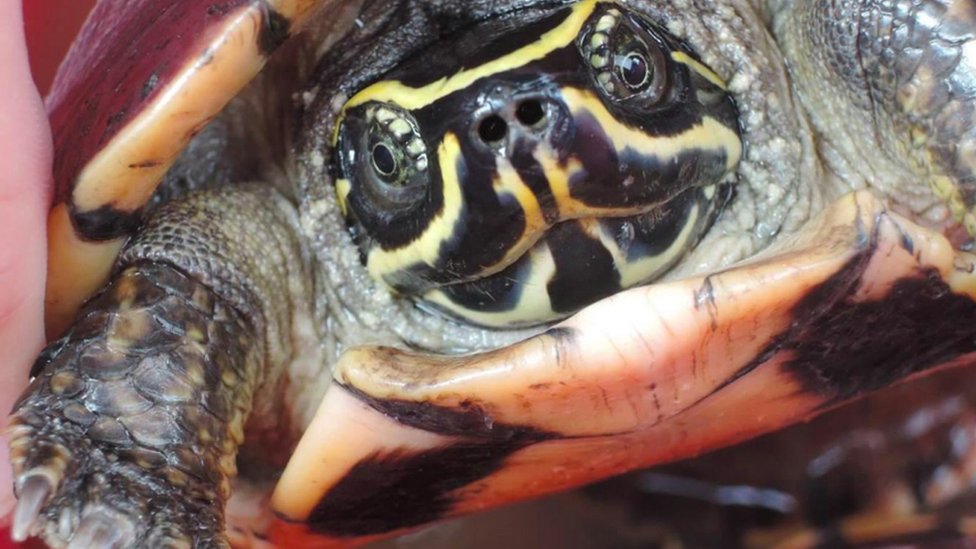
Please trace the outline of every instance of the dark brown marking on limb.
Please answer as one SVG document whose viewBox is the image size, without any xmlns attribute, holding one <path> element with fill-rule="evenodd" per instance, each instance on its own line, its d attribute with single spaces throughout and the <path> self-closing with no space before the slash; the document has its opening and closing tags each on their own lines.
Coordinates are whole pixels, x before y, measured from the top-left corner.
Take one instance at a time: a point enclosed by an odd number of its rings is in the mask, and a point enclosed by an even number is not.
<svg viewBox="0 0 976 549">
<path fill-rule="evenodd" d="M 153 72 L 147 79 L 144 83 L 140 95 L 140 100 L 145 101 L 155 90 L 159 84 L 160 80 L 158 72 Z"/>
<path fill-rule="evenodd" d="M 812 290 L 793 307 L 791 327 L 775 337 L 756 357 L 712 393 L 719 391 L 779 354 L 785 357 L 782 368 L 797 380 L 805 392 L 822 396 L 825 407 L 889 385 L 908 376 L 922 372 L 976 351 L 976 302 L 968 296 L 954 293 L 935 268 L 926 268 L 894 282 L 886 295 L 877 300 L 860 302 L 854 300 L 866 268 L 876 249 L 876 239 L 872 238 L 870 245 L 830 278 Z"/>
<path fill-rule="evenodd" d="M 695 292 L 694 299 L 695 303 L 695 307 L 698 311 L 703 307 L 707 310 L 710 318 L 710 326 L 713 331 L 717 328 L 717 307 L 714 294 L 714 289 L 712 281 L 712 275 L 707 275 L 702 284 Z"/>
<path fill-rule="evenodd" d="M 791 356 L 783 368 L 797 378 L 805 389 L 827 397 L 829 404 L 882 388 L 910 375 L 918 373 L 976 351 L 976 303 L 970 297 L 952 292 L 936 269 L 925 269 L 916 276 L 901 279 L 894 283 L 887 295 L 877 301 L 853 302 L 848 294 L 825 311 L 817 312 L 817 295 L 812 293 L 796 307 L 795 316 L 810 319 L 799 323 L 783 341 L 780 350 L 789 352 Z"/>
<path fill-rule="evenodd" d="M 651 393 L 655 409 L 657 416 L 657 421 L 660 422 L 663 416 L 662 412 L 662 408 L 659 397 L 657 391 L 657 383 L 651 383 L 648 387 L 648 389 Z"/>
<path fill-rule="evenodd" d="M 470 401 L 453 408 L 427 403 L 375 398 L 347 386 L 346 390 L 374 409 L 408 426 L 443 435 L 459 437 L 459 442 L 439 448 L 420 452 L 404 450 L 372 455 L 360 461 L 321 499 L 306 520 L 310 530 L 339 537 L 352 537 L 383 533 L 417 526 L 445 518 L 456 501 L 455 491 L 487 477 L 502 469 L 507 458 L 519 450 L 540 442 L 561 438 L 558 434 L 530 427 L 510 425 L 492 420 L 481 406 Z M 550 329 L 542 337 L 553 337 L 556 349 L 573 338 L 573 329 L 561 326 Z"/>
<path fill-rule="evenodd" d="M 69 207 L 71 220 L 76 231 L 82 239 L 90 241 L 100 241 L 111 240 L 132 234 L 137 230 L 141 223 L 141 211 L 129 212 L 117 209 L 111 205 L 104 205 L 93 210 L 85 211 L 79 211 L 72 202 Z"/>
<path fill-rule="evenodd" d="M 257 41 L 260 50 L 265 56 L 269 56 L 289 38 L 291 23 L 288 19 L 265 2 L 261 2 L 261 9 L 263 16 L 263 23 Z"/>
<path fill-rule="evenodd" d="M 836 549 L 841 548 L 864 549 L 889 549 L 895 547 L 918 547 L 932 549 L 966 548 L 972 539 L 964 525 L 957 525 L 944 521 L 920 531 L 902 533 L 898 531 L 898 525 L 892 525 L 891 531 L 878 533 L 860 537 L 856 534 L 849 535 L 844 533 L 841 525 L 833 525 L 817 532 L 817 542 L 810 549 Z"/>
<path fill-rule="evenodd" d="M 205 49 L 198 59 L 198 67 L 205 67 L 213 62 L 216 55 L 217 49 L 215 45 L 211 45 L 211 46 Z"/>
<path fill-rule="evenodd" d="M 130 164 L 127 166 L 132 169 L 143 169 L 156 167 L 162 164 L 162 162 L 158 160 L 147 160 L 139 162 Z"/>
<path fill-rule="evenodd" d="M 905 231 L 901 231 L 901 239 L 900 244 L 910 255 L 914 256 L 916 251 L 915 246 L 912 236 Z"/>
<path fill-rule="evenodd" d="M 472 437 L 484 438 L 493 441 L 520 441 L 526 444 L 556 438 L 556 434 L 547 432 L 530 427 L 511 425 L 495 421 L 477 401 L 465 400 L 454 407 L 442 406 L 430 403 L 387 398 L 378 398 L 367 394 L 354 387 L 338 384 L 357 398 L 372 408 L 404 425 L 445 436 Z"/>
<path fill-rule="evenodd" d="M 223 16 L 230 12 L 231 6 L 225 3 L 220 2 L 216 2 L 207 7 L 206 12 L 208 16 Z"/>
<path fill-rule="evenodd" d="M 573 329 L 563 326 L 556 326 L 543 333 L 538 337 L 547 337 L 553 339 L 552 349 L 555 355 L 555 360 L 558 367 L 562 369 L 564 358 L 562 354 L 562 349 L 575 343 L 575 334 Z"/>
<path fill-rule="evenodd" d="M 507 457 L 531 443 L 515 439 L 501 442 L 461 442 L 440 448 L 419 452 L 404 450 L 370 456 L 357 463 L 319 502 L 305 521 L 312 531 L 339 537 L 354 537 L 385 533 L 401 529 L 415 527 L 447 517 L 456 501 L 455 491 L 503 469 Z"/>
<path fill-rule="evenodd" d="M 702 399 L 703 400 L 723 390 L 771 359 L 788 345 L 791 338 L 796 330 L 805 325 L 804 320 L 819 314 L 828 314 L 828 310 L 839 300 L 854 293 L 877 248 L 877 229 L 880 223 L 874 223 L 875 230 L 868 234 L 859 214 L 855 227 L 858 232 L 854 242 L 859 251 L 828 279 L 813 289 L 794 308 L 793 313 L 794 321 L 789 329 L 771 338 L 770 343 L 751 360 Z M 805 303 L 810 304 L 805 309 L 800 306 Z M 711 291 L 712 286 L 710 282 L 708 286 Z"/>
<path fill-rule="evenodd" d="M 124 108 L 109 116 L 106 121 L 106 125 L 109 129 L 109 131 L 114 131 L 114 128 L 123 121 L 126 117 L 127 112 L 125 108 Z"/>
</svg>

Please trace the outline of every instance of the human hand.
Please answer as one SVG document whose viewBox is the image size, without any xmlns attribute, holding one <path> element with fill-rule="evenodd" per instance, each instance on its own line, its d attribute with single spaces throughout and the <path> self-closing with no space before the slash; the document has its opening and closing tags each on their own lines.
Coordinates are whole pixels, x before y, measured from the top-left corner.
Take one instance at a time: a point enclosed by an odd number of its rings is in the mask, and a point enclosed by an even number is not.
<svg viewBox="0 0 976 549">
<path fill-rule="evenodd" d="M 5 418 L 27 381 L 27 370 L 43 343 L 43 301 L 46 267 L 45 220 L 50 198 L 51 138 L 44 109 L 30 72 L 25 42 L 21 2 L 0 0 L 0 416 Z M 0 437 L 0 527 L 7 522 L 13 502 L 6 438 Z M 6 547 L 7 539 L 5 528 L 0 533 L 0 547 Z"/>
</svg>

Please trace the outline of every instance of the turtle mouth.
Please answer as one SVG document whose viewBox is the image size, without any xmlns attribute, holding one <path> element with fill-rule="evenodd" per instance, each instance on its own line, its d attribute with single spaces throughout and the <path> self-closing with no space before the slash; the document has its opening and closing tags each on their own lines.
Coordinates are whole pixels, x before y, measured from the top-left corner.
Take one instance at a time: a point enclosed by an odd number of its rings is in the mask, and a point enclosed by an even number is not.
<svg viewBox="0 0 976 549">
<path fill-rule="evenodd" d="M 720 186 L 735 170 L 742 152 L 736 109 L 720 78 L 699 62 L 682 42 L 642 17 L 614 3 L 588 1 L 552 9 L 532 24 L 515 27 L 492 19 L 439 42 L 428 51 L 407 60 L 382 79 L 352 96 L 342 108 L 334 138 L 339 177 L 336 186 L 339 204 L 352 226 L 370 275 L 396 292 L 467 323 L 501 329 L 540 325 L 562 318 L 601 298 L 660 276 L 697 242 L 722 204 Z"/>
<path fill-rule="evenodd" d="M 429 289 L 416 298 L 419 305 L 448 316 L 486 327 L 518 328 L 553 322 L 566 317 L 588 305 L 628 288 L 654 281 L 677 263 L 711 224 L 724 203 L 724 199 L 715 199 L 718 194 L 728 195 L 731 186 L 725 183 L 688 188 L 660 205 L 645 208 L 637 214 L 595 216 L 591 215 L 560 221 L 539 230 L 524 252 L 496 270 L 476 279 L 451 282 Z"/>
</svg>

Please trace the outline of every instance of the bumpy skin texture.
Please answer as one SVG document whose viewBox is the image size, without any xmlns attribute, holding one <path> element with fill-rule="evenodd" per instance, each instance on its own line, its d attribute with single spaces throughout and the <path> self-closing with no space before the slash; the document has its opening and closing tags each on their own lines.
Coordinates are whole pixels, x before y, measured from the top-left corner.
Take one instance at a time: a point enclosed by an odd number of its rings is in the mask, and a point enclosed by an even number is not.
<svg viewBox="0 0 976 549">
<path fill-rule="evenodd" d="M 884 0 L 806 2 L 802 0 L 790 0 L 775 13 L 773 29 L 790 63 L 795 87 L 817 131 L 824 136 L 820 152 L 828 168 L 852 186 L 873 187 L 933 223 L 962 222 L 971 234 L 976 234 L 976 78 L 972 48 L 976 40 L 976 4 L 963 0 L 926 0 L 907 2 Z"/>
<path fill-rule="evenodd" d="M 72 530 L 93 533 L 74 542 L 85 546 L 102 541 L 97 526 L 111 520 L 106 528 L 125 545 L 158 546 L 167 540 L 201 547 L 224 546 L 224 509 L 229 493 L 229 480 L 237 473 L 237 449 L 244 440 L 245 424 L 255 408 L 258 420 L 248 427 L 250 437 L 271 442 L 290 437 L 280 407 L 280 384 L 291 311 L 290 283 L 303 288 L 307 280 L 287 203 L 274 190 L 252 186 L 196 193 L 159 209 L 120 259 L 119 271 L 108 288 L 88 304 L 68 335 L 50 345 L 34 367 L 37 378 L 15 409 L 11 445 L 20 498 L 46 499 L 44 538 L 55 547 L 67 543 Z M 15 536 L 24 524 L 15 519 Z"/>
<path fill-rule="evenodd" d="M 448 324 L 377 292 L 365 277 L 331 196 L 328 145 L 338 100 L 393 67 L 404 53 L 421 47 L 448 30 L 491 14 L 536 4 L 530 0 L 461 2 L 404 2 L 396 5 L 377 0 L 365 6 L 360 27 L 321 66 L 299 109 L 306 125 L 296 146 L 302 157 L 285 169 L 299 198 L 293 203 L 271 185 L 231 186 L 184 195 L 153 212 L 138 236 L 121 256 L 113 285 L 91 303 L 71 334 L 50 346 L 37 368 L 38 378 L 16 410 L 13 448 L 19 495 L 25 502 L 14 528 L 31 528 L 34 510 L 43 515 L 33 530 L 59 546 L 76 530 L 76 544 L 104 539 L 106 528 L 134 545 L 152 544 L 155 534 L 202 546 L 221 545 L 226 479 L 235 472 L 234 457 L 244 429 L 259 454 L 272 446 L 287 454 L 302 425 L 292 414 L 293 396 L 304 389 L 285 368 L 308 363 L 297 335 L 303 320 L 312 319 L 312 334 L 331 349 L 314 365 L 322 376 L 344 345 L 381 342 L 437 351 L 471 350 L 504 343 L 524 334 L 493 334 Z M 750 145 L 737 204 L 701 247 L 724 250 L 719 259 L 696 255 L 682 273 L 723 265 L 746 256 L 799 225 L 833 191 L 819 188 L 822 176 L 804 114 L 791 101 L 785 65 L 755 10 L 771 9 L 811 31 L 796 41 L 796 52 L 815 45 L 827 51 L 849 40 L 850 27 L 816 31 L 824 16 L 804 0 L 759 6 L 743 1 L 649 0 L 631 3 L 657 19 L 671 21 L 674 30 L 702 52 L 703 60 L 721 73 L 737 75 L 729 85 L 747 111 L 742 124 Z M 895 3 L 864 0 L 837 4 L 877 15 Z M 811 59 L 811 68 L 796 73 L 803 78 L 839 80 L 821 73 L 832 61 Z M 829 143 L 841 155 L 859 156 L 843 141 Z M 193 395 L 205 399 L 202 409 L 185 404 Z M 839 190 L 858 185 L 833 181 Z M 269 119 L 280 111 L 262 108 Z M 848 175 L 833 167 L 841 181 Z"/>
<path fill-rule="evenodd" d="M 115 534 L 125 544 L 152 546 L 193 539 L 198 547 L 219 545 L 223 521 L 223 506 L 229 494 L 228 479 L 236 473 L 235 453 L 244 438 L 243 425 L 249 412 L 261 362 L 261 350 L 251 322 L 206 287 L 169 266 L 144 262 L 128 267 L 83 311 L 68 336 L 53 345 L 35 367 L 41 369 L 26 398 L 18 402 L 12 444 L 14 466 L 56 484 L 57 494 L 45 509 L 48 542 L 67 541 L 61 524 L 76 525 L 82 520 L 123 517 Z M 26 486 L 36 486 L 31 479 L 20 483 L 21 498 Z"/>
</svg>

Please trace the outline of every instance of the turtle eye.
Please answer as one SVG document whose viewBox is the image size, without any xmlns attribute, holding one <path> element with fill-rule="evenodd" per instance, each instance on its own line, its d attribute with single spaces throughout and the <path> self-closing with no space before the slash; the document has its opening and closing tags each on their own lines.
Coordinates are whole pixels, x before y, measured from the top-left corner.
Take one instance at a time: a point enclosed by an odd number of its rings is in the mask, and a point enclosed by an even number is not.
<svg viewBox="0 0 976 549">
<path fill-rule="evenodd" d="M 373 145 L 371 153 L 372 167 L 377 174 L 385 180 L 389 181 L 394 179 L 398 168 L 398 163 L 393 151 L 389 145 L 385 143 L 377 143 Z"/>
<path fill-rule="evenodd" d="M 392 105 L 372 103 L 349 111 L 346 115 L 339 132 L 339 166 L 342 177 L 353 183 L 350 196 L 362 219 L 376 218 L 376 222 L 392 219 L 398 213 L 416 207 L 426 196 L 429 178 L 427 148 L 421 136 L 417 123 L 409 112 Z"/>
<path fill-rule="evenodd" d="M 670 89 L 669 75 L 670 65 L 662 39 L 648 26 L 643 25 L 616 9 L 610 9 L 593 21 L 588 32 L 583 33 L 579 47 L 582 55 L 588 60 L 598 87 L 608 100 L 620 103 L 638 103 L 645 107 L 655 106 L 667 98 Z"/>
<path fill-rule="evenodd" d="M 616 79 L 620 85 L 615 88 L 621 91 L 616 94 L 623 99 L 637 98 L 646 105 L 652 105 L 661 102 L 667 94 L 669 86 L 668 75 L 668 64 L 662 48 L 655 44 L 649 45 L 642 42 L 628 45 L 624 52 L 614 56 L 614 68 Z"/>
<path fill-rule="evenodd" d="M 617 58 L 616 67 L 618 76 L 625 85 L 632 91 L 640 91 L 650 79 L 653 69 L 648 64 L 646 57 L 640 51 L 631 51 L 621 58 Z"/>
</svg>

